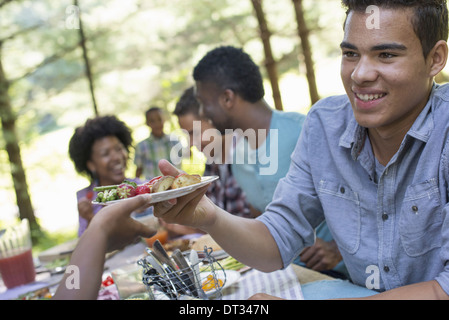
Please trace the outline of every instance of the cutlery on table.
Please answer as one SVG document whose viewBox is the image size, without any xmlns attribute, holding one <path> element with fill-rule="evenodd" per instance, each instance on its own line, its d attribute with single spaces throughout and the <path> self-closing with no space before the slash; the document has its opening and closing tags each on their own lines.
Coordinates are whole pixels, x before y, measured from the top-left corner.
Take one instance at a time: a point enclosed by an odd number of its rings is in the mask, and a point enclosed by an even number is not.
<svg viewBox="0 0 449 320">
<path fill-rule="evenodd" d="M 208 298 L 202 289 L 201 281 L 200 277 L 199 262 L 198 254 L 196 250 L 191 250 L 190 252 L 190 256 L 189 258 L 191 267 L 194 272 L 193 273 L 194 279 L 195 277 L 195 282 L 194 282 L 198 291 L 202 296 L 202 298 Z"/>
<path fill-rule="evenodd" d="M 189 290 L 197 297 L 199 297 L 199 296 L 196 285 L 195 284 L 194 270 L 189 266 L 189 264 L 182 253 L 179 249 L 177 249 L 172 253 L 172 257 L 175 262 L 178 266 L 181 272 L 181 277 L 188 286 Z"/>
</svg>

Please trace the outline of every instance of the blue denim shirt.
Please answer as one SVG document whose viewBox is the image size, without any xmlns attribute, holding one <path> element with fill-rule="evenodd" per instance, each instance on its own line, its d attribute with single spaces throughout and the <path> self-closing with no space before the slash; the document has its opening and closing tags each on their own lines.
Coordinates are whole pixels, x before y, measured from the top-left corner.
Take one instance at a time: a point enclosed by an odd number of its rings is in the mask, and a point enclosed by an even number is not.
<svg viewBox="0 0 449 320">
<path fill-rule="evenodd" d="M 385 168 L 376 174 L 376 161 L 369 142 L 366 129 L 359 126 L 354 117 L 350 103 L 346 96 L 331 97 L 318 102 L 309 113 L 292 159 L 288 175 L 278 184 L 273 201 L 259 219 L 266 224 L 278 245 L 284 265 L 288 266 L 303 248 L 312 244 L 315 238 L 314 229 L 325 218 L 332 234 L 339 247 L 350 275 L 355 284 L 364 286 L 378 278 L 376 290 L 382 291 L 422 281 L 437 280 L 445 292 L 449 294 L 449 220 L 448 216 L 449 150 L 449 85 L 439 86 L 435 85 L 428 103 L 405 137 L 398 151 Z"/>
</svg>

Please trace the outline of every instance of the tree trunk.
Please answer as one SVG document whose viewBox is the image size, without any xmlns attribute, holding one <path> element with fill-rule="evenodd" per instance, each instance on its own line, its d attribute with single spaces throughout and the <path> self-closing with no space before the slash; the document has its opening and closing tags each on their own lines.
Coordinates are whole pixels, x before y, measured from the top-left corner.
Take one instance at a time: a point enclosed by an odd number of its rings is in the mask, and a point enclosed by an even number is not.
<svg viewBox="0 0 449 320">
<path fill-rule="evenodd" d="M 20 148 L 15 126 L 16 118 L 12 109 L 8 92 L 9 83 L 4 73 L 1 56 L 1 41 L 0 44 L 0 114 L 2 126 L 2 131 L 11 167 L 11 172 L 17 203 L 19 210 L 19 215 L 20 219 L 28 218 L 32 230 L 40 232 L 40 227 L 35 217 L 33 208 L 29 194 L 24 167 L 22 162 Z"/>
<path fill-rule="evenodd" d="M 271 34 L 269 30 L 263 9 L 262 4 L 262 0 L 251 0 L 253 6 L 255 11 L 256 16 L 258 20 L 260 32 L 260 36 L 263 44 L 265 56 L 265 65 L 270 80 L 273 93 L 273 97 L 276 110 L 283 110 L 283 105 L 279 85 L 279 81 L 276 63 L 273 57 L 271 45 L 270 40 Z"/>
<path fill-rule="evenodd" d="M 309 34 L 310 32 L 305 21 L 304 13 L 303 9 L 302 0 L 292 0 L 294 5 L 297 23 L 298 34 L 301 40 L 302 53 L 303 53 L 306 69 L 306 74 L 309 86 L 309 92 L 311 100 L 312 105 L 318 101 L 319 97 L 315 76 L 313 57 L 311 48 L 309 40 Z"/>
<path fill-rule="evenodd" d="M 95 96 L 94 83 L 91 70 L 90 61 L 88 57 L 88 52 L 86 44 L 86 40 L 83 28 L 81 16 L 81 11 L 79 7 L 78 0 L 74 0 L 74 4 L 78 9 L 79 10 L 78 15 L 79 23 L 78 27 L 79 27 L 80 42 L 83 54 L 83 58 L 85 63 L 85 68 L 86 76 L 88 80 L 90 92 L 94 110 L 95 115 L 98 116 L 99 114 Z"/>
</svg>

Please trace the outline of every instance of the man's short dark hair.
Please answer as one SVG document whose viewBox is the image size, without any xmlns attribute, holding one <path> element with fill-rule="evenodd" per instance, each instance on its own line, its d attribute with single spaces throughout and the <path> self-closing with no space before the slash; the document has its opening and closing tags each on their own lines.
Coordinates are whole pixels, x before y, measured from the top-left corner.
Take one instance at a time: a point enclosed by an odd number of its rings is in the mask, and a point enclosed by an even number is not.
<svg viewBox="0 0 449 320">
<path fill-rule="evenodd" d="M 253 61 L 250 56 L 241 49 L 230 46 L 221 46 L 207 53 L 200 61 L 194 69 L 193 74 L 194 81 L 206 82 L 213 83 L 223 90 L 231 89 L 245 100 L 254 103 L 263 98 L 265 94 L 263 84 L 263 80 L 258 66 Z"/>
<path fill-rule="evenodd" d="M 179 116 L 183 116 L 189 114 L 193 114 L 198 117 L 200 116 L 200 105 L 195 96 L 194 89 L 194 87 L 191 87 L 184 91 L 184 92 L 177 103 L 174 112 L 175 115 L 179 117 Z"/>
<path fill-rule="evenodd" d="M 88 119 L 83 126 L 76 128 L 74 133 L 69 142 L 69 155 L 74 164 L 75 168 L 78 173 L 87 175 L 89 178 L 94 179 L 94 174 L 87 168 L 87 162 L 91 159 L 92 151 L 92 147 L 96 140 L 111 136 L 115 136 L 123 145 L 128 152 L 133 143 L 131 131 L 126 125 L 126 124 L 114 116 L 102 116 L 91 119 Z"/>
<path fill-rule="evenodd" d="M 427 57 L 430 52 L 438 41 L 442 40 L 447 41 L 449 28 L 448 25 L 448 15 L 447 0 L 342 0 L 342 4 L 347 8 L 347 14 L 351 11 L 366 11 L 368 6 L 373 5 L 388 9 L 413 8 L 416 13 L 412 22 L 414 30 L 422 45 L 424 57 Z"/>
</svg>

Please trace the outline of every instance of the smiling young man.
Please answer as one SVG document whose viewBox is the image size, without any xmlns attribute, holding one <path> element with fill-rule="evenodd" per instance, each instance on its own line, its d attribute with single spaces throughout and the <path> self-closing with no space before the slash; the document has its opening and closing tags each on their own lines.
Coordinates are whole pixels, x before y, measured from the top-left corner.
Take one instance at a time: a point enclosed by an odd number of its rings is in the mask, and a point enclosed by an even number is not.
<svg viewBox="0 0 449 320">
<path fill-rule="evenodd" d="M 348 8 L 342 50 L 341 76 L 347 95 L 327 98 L 316 104 L 309 113 L 297 146 L 293 155 L 289 173 L 278 185 L 272 202 L 262 216 L 255 220 L 246 221 L 230 216 L 214 206 L 200 193 L 178 199 L 176 203 L 157 204 L 155 214 L 169 221 L 194 225 L 211 234 L 224 250 L 243 262 L 265 271 L 271 271 L 288 266 L 301 250 L 315 241 L 314 228 L 325 219 L 339 248 L 354 284 L 371 287 L 381 293 L 368 297 L 374 299 L 449 299 L 449 85 L 440 86 L 434 83 L 434 77 L 445 67 L 447 59 L 448 17 L 446 1 L 344 0 L 343 4 Z M 373 5 L 378 7 L 377 28 L 369 28 L 367 21 L 372 18 L 367 8 Z M 166 172 L 173 170 L 165 162 L 160 164 Z"/>
<path fill-rule="evenodd" d="M 380 29 L 368 29 L 364 26 L 366 22 L 365 1 L 347 1 L 357 3 L 354 7 L 358 11 L 349 13 L 346 23 L 346 30 L 344 39 L 341 45 L 343 56 L 341 74 L 346 91 L 352 105 L 355 118 L 360 125 L 369 129 L 370 140 L 376 157 L 384 166 L 396 152 L 405 135 L 423 109 L 427 102 L 433 85 L 433 77 L 439 72 L 445 57 L 445 42 L 439 43 L 433 48 L 424 48 L 412 23 L 418 19 L 415 15 L 415 8 L 407 8 L 399 17 L 396 10 L 382 10 L 380 17 Z M 443 31 L 441 26 L 436 26 L 430 21 L 426 21 L 429 34 L 422 37 L 430 37 L 440 30 L 446 35 L 439 35 L 439 40 L 447 38 L 447 28 Z M 424 3 L 437 3 L 434 1 L 423 1 L 422 8 L 426 8 Z M 410 1 L 395 1 L 399 3 L 406 3 Z M 420 26 L 421 31 L 426 26 Z"/>
</svg>

